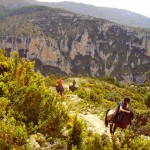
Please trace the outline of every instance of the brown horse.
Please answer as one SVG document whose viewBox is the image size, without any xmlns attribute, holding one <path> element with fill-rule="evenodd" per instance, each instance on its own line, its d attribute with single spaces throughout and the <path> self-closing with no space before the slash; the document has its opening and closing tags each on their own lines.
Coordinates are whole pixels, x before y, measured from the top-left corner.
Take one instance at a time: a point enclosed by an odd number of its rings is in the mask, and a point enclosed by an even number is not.
<svg viewBox="0 0 150 150">
<path fill-rule="evenodd" d="M 113 134 L 114 134 L 115 131 L 117 127 L 124 129 L 126 129 L 128 125 L 130 125 L 132 120 L 134 116 L 133 111 L 130 110 L 130 113 L 124 113 L 122 117 L 121 121 L 116 120 L 114 121 L 114 125 L 110 125 L 110 133 Z M 111 114 L 113 113 L 108 113 L 112 111 L 113 110 L 108 109 L 106 113 L 105 120 L 105 126 L 107 127 L 109 122 L 111 121 L 113 115 Z"/>
<path fill-rule="evenodd" d="M 69 87 L 69 91 L 72 91 L 73 92 L 79 88 L 73 85 L 70 86 Z"/>
<path fill-rule="evenodd" d="M 57 93 L 60 93 L 61 97 L 64 91 L 64 87 L 62 86 L 56 86 L 56 89 Z"/>
</svg>

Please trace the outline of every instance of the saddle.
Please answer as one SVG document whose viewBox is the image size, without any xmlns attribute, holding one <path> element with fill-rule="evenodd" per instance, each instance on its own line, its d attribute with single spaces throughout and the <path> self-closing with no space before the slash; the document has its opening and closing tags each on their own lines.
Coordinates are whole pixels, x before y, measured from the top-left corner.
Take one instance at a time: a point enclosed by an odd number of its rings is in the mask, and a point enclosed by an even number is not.
<svg viewBox="0 0 150 150">
<path fill-rule="evenodd" d="M 109 111 L 107 115 L 107 120 L 110 121 L 111 121 L 113 116 L 115 112 L 115 109 L 113 109 Z"/>
</svg>

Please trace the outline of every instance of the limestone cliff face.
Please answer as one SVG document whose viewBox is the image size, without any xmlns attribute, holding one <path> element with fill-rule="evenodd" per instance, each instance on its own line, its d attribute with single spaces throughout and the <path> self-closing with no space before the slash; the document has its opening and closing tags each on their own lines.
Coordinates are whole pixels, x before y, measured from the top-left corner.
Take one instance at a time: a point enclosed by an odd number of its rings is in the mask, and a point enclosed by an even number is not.
<svg viewBox="0 0 150 150">
<path fill-rule="evenodd" d="M 146 48 L 147 46 L 147 55 L 150 56 L 150 41 L 148 41 L 147 44 Z"/>
<path fill-rule="evenodd" d="M 30 31 L 35 32 L 35 34 L 30 35 L 28 31 L 24 34 L 18 32 L 19 25 L 9 34 L 8 27 L 4 28 L 3 23 L 0 24 L 3 28 L 0 28 L 0 47 L 6 49 L 8 57 L 10 55 L 10 51 L 18 50 L 21 57 L 26 57 L 36 61 L 38 69 L 45 75 L 49 75 L 50 73 L 73 74 L 86 74 L 99 77 L 106 76 L 112 76 L 120 80 L 136 80 L 140 81 L 143 74 L 150 69 L 150 34 L 141 31 L 137 31 L 127 27 L 123 27 L 107 21 L 103 20 L 98 20 L 94 18 L 87 18 L 83 16 L 80 16 L 66 12 L 58 12 L 47 10 L 43 12 L 39 14 L 34 16 L 23 16 L 21 20 L 24 23 L 26 18 L 26 24 L 32 23 L 32 30 L 30 27 Z M 7 35 L 3 33 L 4 29 Z M 23 27 L 26 29 L 27 26 Z"/>
</svg>

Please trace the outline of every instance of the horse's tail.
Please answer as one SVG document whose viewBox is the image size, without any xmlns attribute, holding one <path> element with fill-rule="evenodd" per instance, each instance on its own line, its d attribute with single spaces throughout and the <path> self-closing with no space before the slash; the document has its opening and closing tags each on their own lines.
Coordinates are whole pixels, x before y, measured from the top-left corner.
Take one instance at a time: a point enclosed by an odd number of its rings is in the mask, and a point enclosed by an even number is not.
<svg viewBox="0 0 150 150">
<path fill-rule="evenodd" d="M 105 126 L 107 127 L 108 126 L 107 115 L 110 110 L 109 108 L 106 112 L 105 119 Z"/>
</svg>

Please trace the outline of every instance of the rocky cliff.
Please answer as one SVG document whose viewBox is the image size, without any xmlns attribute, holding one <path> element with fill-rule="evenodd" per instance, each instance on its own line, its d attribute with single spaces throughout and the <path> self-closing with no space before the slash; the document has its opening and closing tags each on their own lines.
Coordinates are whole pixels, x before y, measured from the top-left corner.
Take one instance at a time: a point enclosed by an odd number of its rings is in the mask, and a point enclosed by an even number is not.
<svg viewBox="0 0 150 150">
<path fill-rule="evenodd" d="M 36 68 L 45 76 L 51 73 L 64 74 L 70 75 L 73 74 L 81 74 L 99 77 L 108 76 L 112 76 L 120 80 L 132 80 L 140 82 L 142 75 L 150 69 L 150 32 L 118 25 L 108 21 L 74 14 L 63 10 L 37 6 L 33 6 L 31 7 L 26 7 L 22 9 L 18 9 L 11 13 L 11 14 L 0 21 L 0 47 L 6 49 L 7 55 L 10 56 L 10 52 L 14 50 L 18 50 L 21 57 L 26 57 L 36 61 Z"/>
</svg>

